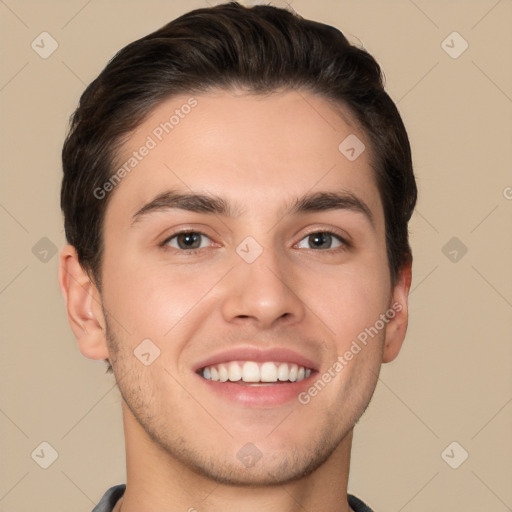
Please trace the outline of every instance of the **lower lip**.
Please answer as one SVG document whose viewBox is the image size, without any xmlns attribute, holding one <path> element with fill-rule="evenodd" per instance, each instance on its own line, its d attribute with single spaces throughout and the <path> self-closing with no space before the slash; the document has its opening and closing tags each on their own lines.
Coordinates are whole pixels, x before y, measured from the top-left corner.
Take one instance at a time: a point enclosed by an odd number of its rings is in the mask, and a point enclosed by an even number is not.
<svg viewBox="0 0 512 512">
<path fill-rule="evenodd" d="M 240 384 L 228 381 L 224 382 L 215 381 L 198 376 L 199 379 L 213 392 L 224 398 L 246 406 L 268 406 L 266 407 L 278 406 L 294 400 L 298 400 L 298 395 L 309 387 L 312 378 L 316 372 L 313 372 L 309 377 L 299 382 L 279 383 L 275 384 L 271 383 L 265 383 L 257 385 Z"/>
</svg>

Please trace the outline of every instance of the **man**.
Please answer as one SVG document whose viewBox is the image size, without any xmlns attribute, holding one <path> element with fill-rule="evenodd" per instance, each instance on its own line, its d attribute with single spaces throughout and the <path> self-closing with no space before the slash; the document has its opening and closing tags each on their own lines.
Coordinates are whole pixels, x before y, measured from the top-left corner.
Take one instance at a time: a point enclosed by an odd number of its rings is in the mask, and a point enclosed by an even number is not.
<svg viewBox="0 0 512 512">
<path fill-rule="evenodd" d="M 62 206 L 68 243 L 61 251 L 59 281 L 67 306 L 69 320 L 83 356 L 107 360 L 121 392 L 126 445 L 127 483 L 109 489 L 94 511 L 355 511 L 370 511 L 362 501 L 346 492 L 353 427 L 370 402 L 382 363 L 395 359 L 405 338 L 412 258 L 406 229 L 417 198 L 407 134 L 395 105 L 384 91 L 379 66 L 368 53 L 349 44 L 340 31 L 270 6 L 243 7 L 233 3 L 193 11 L 121 50 L 83 94 L 63 149 Z"/>
</svg>

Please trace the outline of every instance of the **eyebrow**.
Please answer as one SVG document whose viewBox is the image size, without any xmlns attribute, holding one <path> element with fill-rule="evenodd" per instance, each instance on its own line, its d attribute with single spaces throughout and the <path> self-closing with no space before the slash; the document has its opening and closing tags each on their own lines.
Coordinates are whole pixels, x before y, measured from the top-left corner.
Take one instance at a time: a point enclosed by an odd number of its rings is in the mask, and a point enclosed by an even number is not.
<svg viewBox="0 0 512 512">
<path fill-rule="evenodd" d="M 153 212 L 164 211 L 172 209 L 179 209 L 192 212 L 203 213 L 228 217 L 238 217 L 245 209 L 239 205 L 231 204 L 220 196 L 191 193 L 183 193 L 173 190 L 169 190 L 158 195 L 138 210 L 132 217 L 132 226 Z M 307 194 L 297 199 L 285 208 L 282 216 L 313 212 L 336 210 L 349 210 L 364 215 L 374 228 L 374 219 L 371 211 L 364 201 L 353 194 L 348 192 L 339 193 L 335 192 L 316 192 Z"/>
</svg>

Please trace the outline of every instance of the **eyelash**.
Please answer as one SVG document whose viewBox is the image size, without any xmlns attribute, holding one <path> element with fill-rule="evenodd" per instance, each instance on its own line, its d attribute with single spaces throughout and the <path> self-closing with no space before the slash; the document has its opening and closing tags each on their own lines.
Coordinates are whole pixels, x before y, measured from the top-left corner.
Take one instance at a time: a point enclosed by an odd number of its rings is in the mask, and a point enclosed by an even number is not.
<svg viewBox="0 0 512 512">
<path fill-rule="evenodd" d="M 310 248 L 309 250 L 316 252 L 334 253 L 342 252 L 352 247 L 352 244 L 348 242 L 345 238 L 332 231 L 326 230 L 314 230 L 305 234 L 294 246 L 294 247 L 305 239 L 312 235 L 319 234 L 329 235 L 338 240 L 341 244 L 341 246 L 333 249 L 314 249 Z M 160 245 L 164 250 L 168 249 L 181 252 L 187 255 L 194 255 L 206 248 L 192 249 L 179 249 L 168 246 L 169 242 L 181 234 L 194 234 L 203 236 L 211 240 L 209 236 L 203 232 L 195 230 L 182 230 L 174 233 L 165 239 Z"/>
</svg>

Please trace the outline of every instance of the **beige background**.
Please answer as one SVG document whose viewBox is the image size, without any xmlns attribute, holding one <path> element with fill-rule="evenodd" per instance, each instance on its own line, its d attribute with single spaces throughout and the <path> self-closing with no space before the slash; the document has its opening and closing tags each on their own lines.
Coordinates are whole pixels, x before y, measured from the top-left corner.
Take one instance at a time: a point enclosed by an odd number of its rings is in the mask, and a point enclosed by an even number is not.
<svg viewBox="0 0 512 512">
<path fill-rule="evenodd" d="M 512 235 L 512 65 L 512 1 L 506 0 L 429 1 L 425 0 L 294 0 L 290 5 L 302 15 L 338 26 L 352 41 L 359 41 L 377 58 L 386 73 L 388 90 L 399 106 L 411 138 L 420 194 L 419 204 L 411 224 L 411 239 L 415 257 L 410 328 L 402 353 L 396 361 L 384 367 L 372 404 L 356 429 L 349 491 L 359 495 L 379 512 L 483 511 L 503 512 L 512 510 L 512 345 Z M 68 324 L 56 277 L 58 259 L 41 240 L 45 236 L 59 249 L 64 241 L 59 205 L 60 152 L 68 119 L 84 89 L 117 50 L 189 9 L 209 5 L 204 1 L 0 0 L 1 51 L 0 102 L 2 115 L 0 221 L 2 226 L 0 278 L 1 329 L 0 420 L 1 441 L 0 512 L 71 510 L 89 512 L 108 486 L 124 481 L 124 450 L 119 395 L 112 376 L 105 374 L 104 365 L 81 357 Z M 45 440 L 58 452 L 58 459 L 47 469 L 42 469 L 30 455 Z M 44 60 L 30 46 L 42 31 L 48 31 L 58 44 L 57 50 Z M 470 46 L 457 59 L 448 56 L 441 43 L 455 30 Z M 451 442 L 460 443 L 444 458 L 455 465 L 466 450 L 470 457 L 457 469 L 452 469 L 441 456 Z M 463 41 L 453 37 L 446 40 L 452 52 L 461 50 Z M 463 257 L 460 248 L 445 245 L 454 236 L 468 249 Z"/>
</svg>

